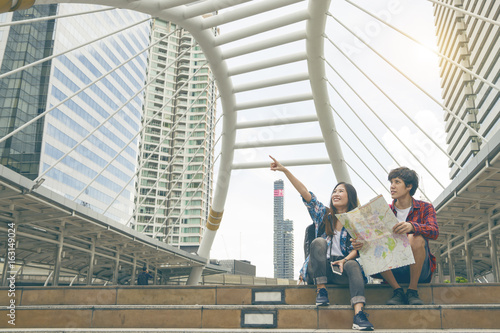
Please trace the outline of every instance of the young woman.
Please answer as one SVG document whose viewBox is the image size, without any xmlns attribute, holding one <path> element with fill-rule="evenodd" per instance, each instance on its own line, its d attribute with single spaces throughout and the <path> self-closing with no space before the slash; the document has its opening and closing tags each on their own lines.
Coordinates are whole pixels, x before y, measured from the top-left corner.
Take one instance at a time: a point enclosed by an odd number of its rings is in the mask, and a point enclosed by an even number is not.
<svg viewBox="0 0 500 333">
<path fill-rule="evenodd" d="M 358 249 L 362 248 L 362 243 L 352 240 L 347 231 L 338 220 L 335 215 L 347 212 L 357 207 L 358 200 L 356 191 L 352 185 L 341 182 L 335 186 L 330 199 L 330 207 L 325 206 L 317 200 L 316 196 L 305 187 L 291 172 L 275 159 L 270 156 L 273 161 L 270 166 L 272 171 L 282 171 L 302 197 L 304 202 L 315 225 L 317 238 L 311 243 L 309 256 L 306 260 L 300 274 L 302 279 L 309 284 L 316 284 L 317 290 L 316 305 L 320 306 L 329 305 L 328 295 L 325 284 L 349 284 L 352 305 L 354 309 L 353 329 L 362 330 L 373 330 L 373 325 L 369 322 L 363 309 L 365 304 L 364 287 L 364 279 L 361 267 L 355 259 L 358 255 Z M 334 268 L 341 274 L 333 273 Z"/>
</svg>

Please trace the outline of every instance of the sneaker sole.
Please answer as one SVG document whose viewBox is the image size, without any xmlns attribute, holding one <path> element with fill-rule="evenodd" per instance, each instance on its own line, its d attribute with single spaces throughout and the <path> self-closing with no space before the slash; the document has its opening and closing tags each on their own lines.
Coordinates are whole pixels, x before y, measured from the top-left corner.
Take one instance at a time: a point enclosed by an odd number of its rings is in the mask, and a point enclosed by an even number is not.
<svg viewBox="0 0 500 333">
<path fill-rule="evenodd" d="M 353 324 L 352 329 L 356 330 L 365 331 L 373 331 L 374 328 L 372 327 L 362 327 L 356 324 Z"/>
<path fill-rule="evenodd" d="M 316 306 L 328 306 L 329 304 L 329 302 L 325 302 L 327 303 L 316 303 Z"/>
</svg>

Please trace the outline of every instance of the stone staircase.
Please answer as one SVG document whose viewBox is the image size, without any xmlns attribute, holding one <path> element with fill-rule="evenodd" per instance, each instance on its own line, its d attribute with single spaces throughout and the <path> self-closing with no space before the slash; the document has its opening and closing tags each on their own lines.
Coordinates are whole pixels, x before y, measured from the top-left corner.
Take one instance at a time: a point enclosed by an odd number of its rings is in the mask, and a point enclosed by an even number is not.
<svg viewBox="0 0 500 333">
<path fill-rule="evenodd" d="M 16 287 L 14 298 L 7 287 L 0 288 L 0 329 L 19 330 L 39 329 L 52 332 L 87 331 L 110 332 L 114 330 L 132 332 L 162 329 L 166 332 L 248 332 L 252 331 L 301 332 L 319 332 L 325 330 L 350 330 L 352 323 L 353 313 L 349 303 L 348 286 L 329 286 L 328 291 L 331 305 L 327 307 L 315 307 L 315 286 L 109 286 L 75 286 L 71 287 Z M 419 293 L 426 306 L 385 306 L 385 302 L 393 293 L 388 285 L 366 285 L 366 296 L 369 303 L 366 308 L 377 331 L 388 330 L 395 332 L 421 330 L 426 332 L 459 329 L 466 333 L 480 328 L 500 332 L 500 284 L 433 284 L 420 286 Z M 8 323 L 15 314 L 15 326 Z M 15 298 L 15 309 L 10 303 Z"/>
</svg>

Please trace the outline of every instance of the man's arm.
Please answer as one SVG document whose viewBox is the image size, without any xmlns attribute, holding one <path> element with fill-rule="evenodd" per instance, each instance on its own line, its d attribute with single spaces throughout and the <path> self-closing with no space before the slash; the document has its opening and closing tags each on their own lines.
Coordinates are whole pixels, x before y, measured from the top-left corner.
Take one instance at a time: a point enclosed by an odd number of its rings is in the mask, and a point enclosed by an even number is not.
<svg viewBox="0 0 500 333">
<path fill-rule="evenodd" d="M 436 213 L 433 205 L 429 203 L 425 203 L 423 208 L 424 210 L 422 214 L 421 223 L 415 222 L 411 222 L 414 229 L 414 234 L 419 234 L 428 239 L 432 239 L 434 240 L 438 238 L 439 234 L 439 230 L 436 218 Z"/>
</svg>

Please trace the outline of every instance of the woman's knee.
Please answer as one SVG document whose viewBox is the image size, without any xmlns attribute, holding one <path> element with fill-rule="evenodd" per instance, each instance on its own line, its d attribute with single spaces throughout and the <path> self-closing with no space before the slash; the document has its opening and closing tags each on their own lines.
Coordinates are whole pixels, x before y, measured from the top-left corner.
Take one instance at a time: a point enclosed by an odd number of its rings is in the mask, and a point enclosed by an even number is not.
<svg viewBox="0 0 500 333">
<path fill-rule="evenodd" d="M 359 291 L 363 290 L 365 282 L 363 276 L 362 270 L 360 264 L 355 260 L 348 260 L 344 265 L 344 270 L 346 273 L 348 277 L 350 286 L 355 289 Z"/>
<path fill-rule="evenodd" d="M 326 261 L 327 242 L 325 239 L 321 238 L 316 238 L 311 242 L 310 249 L 310 256 L 314 258 L 324 258 Z"/>
<path fill-rule="evenodd" d="M 361 273 L 361 268 L 359 264 L 356 260 L 348 260 L 344 265 L 344 270 L 348 271 L 349 272 L 357 272 Z"/>
<path fill-rule="evenodd" d="M 315 238 L 311 243 L 311 247 L 325 246 L 326 248 L 327 244 L 327 240 L 323 238 L 319 237 L 317 238 Z"/>
</svg>

